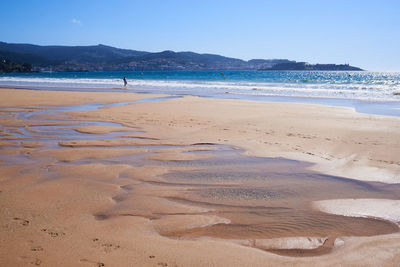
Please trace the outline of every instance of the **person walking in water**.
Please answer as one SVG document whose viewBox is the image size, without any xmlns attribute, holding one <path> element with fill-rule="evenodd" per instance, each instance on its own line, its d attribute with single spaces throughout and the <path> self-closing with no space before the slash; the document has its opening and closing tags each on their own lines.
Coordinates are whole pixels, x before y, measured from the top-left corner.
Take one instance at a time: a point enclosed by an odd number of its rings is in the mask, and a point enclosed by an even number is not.
<svg viewBox="0 0 400 267">
<path fill-rule="evenodd" d="M 125 87 L 126 87 L 128 83 L 127 82 L 126 77 L 123 78 L 124 86 Z"/>
</svg>

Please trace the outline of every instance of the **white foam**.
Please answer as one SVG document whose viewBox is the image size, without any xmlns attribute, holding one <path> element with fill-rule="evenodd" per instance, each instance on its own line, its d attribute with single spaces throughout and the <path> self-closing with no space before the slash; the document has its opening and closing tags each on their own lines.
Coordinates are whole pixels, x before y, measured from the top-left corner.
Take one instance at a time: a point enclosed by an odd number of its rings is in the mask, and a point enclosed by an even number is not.
<svg viewBox="0 0 400 267">
<path fill-rule="evenodd" d="M 399 83 L 392 81 L 361 81 L 357 83 L 335 83 L 331 82 L 319 83 L 287 82 L 280 83 L 268 82 L 234 81 L 211 81 L 189 80 L 162 80 L 140 79 L 129 79 L 129 83 L 127 89 L 133 90 L 138 89 L 142 89 L 163 91 L 172 93 L 177 92 L 192 94 L 198 94 L 207 93 L 214 94 L 229 93 L 246 95 L 263 96 L 282 96 L 305 97 L 337 98 L 367 100 L 381 100 L 400 101 L 400 97 L 393 94 L 398 91 Z M 93 88 L 122 88 L 122 80 L 118 78 L 59 78 L 37 77 L 0 77 L 0 85 L 39 86 L 52 86 Z"/>
</svg>

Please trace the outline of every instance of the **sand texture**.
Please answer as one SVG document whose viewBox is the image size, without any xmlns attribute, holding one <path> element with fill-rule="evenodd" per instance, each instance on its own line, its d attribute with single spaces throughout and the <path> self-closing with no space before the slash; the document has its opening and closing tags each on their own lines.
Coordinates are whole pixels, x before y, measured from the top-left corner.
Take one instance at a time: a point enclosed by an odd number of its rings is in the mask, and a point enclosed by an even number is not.
<svg viewBox="0 0 400 267">
<path fill-rule="evenodd" d="M 382 199 L 336 199 L 332 200 L 327 200 L 317 201 L 313 203 L 314 208 L 318 209 L 324 212 L 341 215 L 347 216 L 358 217 L 374 217 L 392 221 L 397 223 L 400 222 L 400 200 Z"/>
<path fill-rule="evenodd" d="M 400 258 L 399 210 L 400 188 L 400 118 L 360 114 L 351 109 L 316 105 L 205 99 L 194 97 L 166 99 L 156 102 L 133 102 L 156 96 L 125 93 L 70 92 L 0 89 L 0 266 L 339 266 L 397 266 Z M 100 107 L 90 110 L 57 109 L 57 107 L 99 103 L 131 102 L 131 104 Z"/>
</svg>

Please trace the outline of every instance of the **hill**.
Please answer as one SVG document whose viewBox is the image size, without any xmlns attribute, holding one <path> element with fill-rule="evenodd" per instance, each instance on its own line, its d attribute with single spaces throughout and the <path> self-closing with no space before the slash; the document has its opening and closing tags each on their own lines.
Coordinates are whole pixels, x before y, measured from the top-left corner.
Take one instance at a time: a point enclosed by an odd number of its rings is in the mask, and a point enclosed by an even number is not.
<svg viewBox="0 0 400 267">
<path fill-rule="evenodd" d="M 284 69 L 285 66 L 289 67 L 300 63 L 295 61 L 291 61 L 287 59 L 253 59 L 248 61 L 212 54 L 200 54 L 192 52 L 182 52 L 166 51 L 153 53 L 149 52 L 117 48 L 100 44 L 93 46 L 42 46 L 30 44 L 16 44 L 0 42 L 0 59 L 9 61 L 17 64 L 28 63 L 32 65 L 34 71 L 45 71 L 49 70 L 58 71 L 128 71 L 159 70 L 274 70 L 275 68 Z M 344 65 L 326 64 L 324 70 L 347 70 Z"/>
<path fill-rule="evenodd" d="M 16 63 L 8 60 L 2 59 L 4 60 L 0 60 L 0 73 L 10 73 L 17 72 L 15 73 L 22 72 L 30 72 L 32 71 L 32 67 L 31 64 L 27 63 Z"/>
</svg>

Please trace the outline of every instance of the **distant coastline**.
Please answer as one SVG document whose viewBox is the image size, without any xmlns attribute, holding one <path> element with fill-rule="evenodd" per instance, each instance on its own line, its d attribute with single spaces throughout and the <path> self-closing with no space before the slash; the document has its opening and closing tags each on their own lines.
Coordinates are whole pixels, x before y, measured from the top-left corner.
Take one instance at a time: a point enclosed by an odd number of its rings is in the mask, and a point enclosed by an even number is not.
<svg viewBox="0 0 400 267">
<path fill-rule="evenodd" d="M 279 63 L 269 68 L 263 69 L 261 70 L 278 70 L 283 71 L 288 70 L 309 71 L 363 71 L 363 69 L 357 67 L 351 66 L 348 64 L 309 64 L 305 62 L 297 62 L 293 63 Z"/>
<path fill-rule="evenodd" d="M 88 46 L 42 46 L 30 44 L 16 44 L 0 42 L 0 61 L 7 62 L 7 66 L 0 68 L 0 72 L 4 73 L 17 72 L 81 72 L 104 71 L 144 71 L 183 70 L 301 70 L 342 71 L 362 71 L 362 68 L 351 66 L 347 64 L 309 64 L 305 62 L 298 62 L 286 59 L 254 59 L 246 61 L 240 59 L 211 54 L 200 54 L 192 52 L 182 52 L 166 51 L 153 53 L 151 52 L 122 49 L 104 45 Z M 26 66 L 23 68 L 19 66 Z"/>
</svg>

